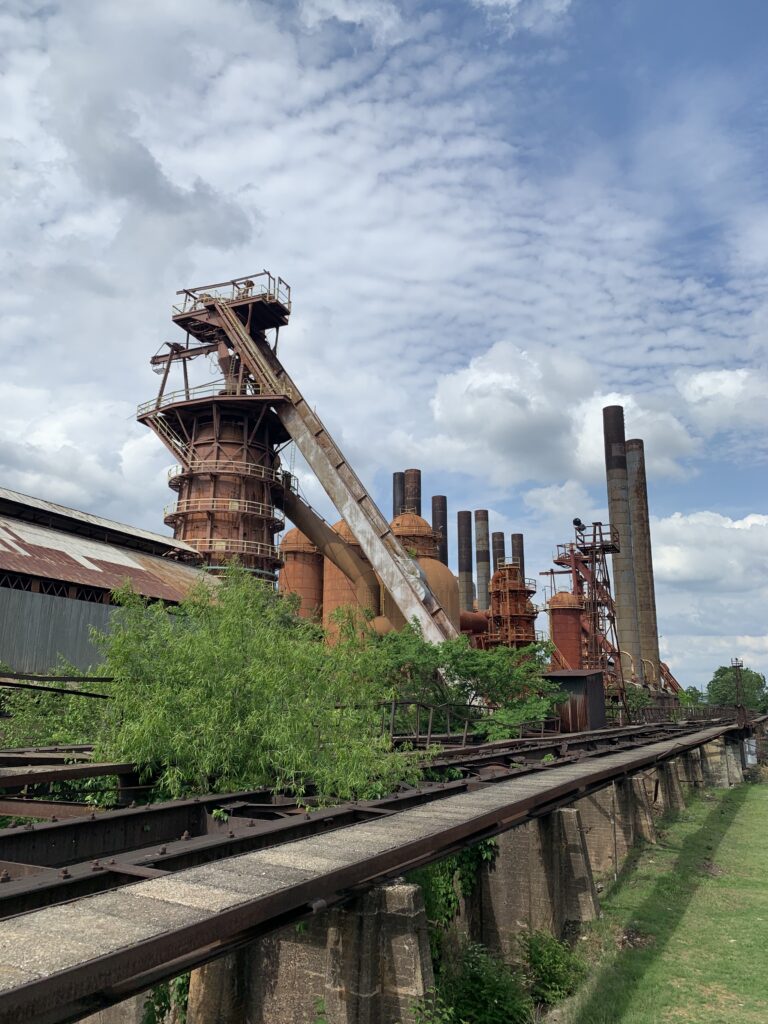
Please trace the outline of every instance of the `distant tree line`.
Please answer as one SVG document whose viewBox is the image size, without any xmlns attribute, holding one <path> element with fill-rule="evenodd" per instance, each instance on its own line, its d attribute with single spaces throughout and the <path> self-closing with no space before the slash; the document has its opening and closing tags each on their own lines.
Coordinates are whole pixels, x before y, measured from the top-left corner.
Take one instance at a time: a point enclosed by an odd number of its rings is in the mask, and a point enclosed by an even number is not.
<svg viewBox="0 0 768 1024">
<path fill-rule="evenodd" d="M 685 703 L 693 704 L 732 705 L 737 702 L 737 669 L 730 665 L 719 667 L 707 685 L 706 693 L 692 686 L 685 689 Z M 762 712 L 768 711 L 768 686 L 765 675 L 744 666 L 741 670 L 741 680 L 742 702 L 748 708 Z"/>
</svg>

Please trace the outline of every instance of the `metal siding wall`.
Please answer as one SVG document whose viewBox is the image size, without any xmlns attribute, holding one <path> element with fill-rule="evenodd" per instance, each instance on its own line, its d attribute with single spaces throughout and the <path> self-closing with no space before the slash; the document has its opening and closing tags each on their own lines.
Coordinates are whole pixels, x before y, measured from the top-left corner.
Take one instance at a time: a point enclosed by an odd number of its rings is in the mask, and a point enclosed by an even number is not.
<svg viewBox="0 0 768 1024">
<path fill-rule="evenodd" d="M 89 627 L 107 628 L 112 610 L 109 606 L 60 597 L 0 588 L 0 661 L 10 666 L 13 671 L 44 673 L 55 667 L 60 655 L 77 668 L 83 670 L 102 661 L 100 652 L 90 642 Z"/>
</svg>

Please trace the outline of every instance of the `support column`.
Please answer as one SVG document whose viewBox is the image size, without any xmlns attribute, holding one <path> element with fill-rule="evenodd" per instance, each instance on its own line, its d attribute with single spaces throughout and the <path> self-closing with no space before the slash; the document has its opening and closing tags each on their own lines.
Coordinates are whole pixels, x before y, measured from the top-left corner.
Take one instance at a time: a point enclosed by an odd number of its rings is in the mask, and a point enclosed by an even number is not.
<svg viewBox="0 0 768 1024">
<path fill-rule="evenodd" d="M 89 1016 L 81 1019 L 80 1024 L 143 1024 L 144 1016 L 144 1006 L 149 993 L 145 992 L 130 998 Z"/>
<path fill-rule="evenodd" d="M 563 925 L 572 926 L 596 919 L 600 916 L 600 908 L 583 827 L 578 809 L 571 807 L 554 812 L 559 834 L 559 846 L 561 855 L 560 872 L 560 895 L 563 905 Z"/>
<path fill-rule="evenodd" d="M 703 774 L 706 785 L 718 788 L 727 788 L 731 785 L 725 750 L 725 740 L 721 737 L 700 747 Z"/>
<path fill-rule="evenodd" d="M 665 811 L 675 813 L 685 808 L 685 801 L 680 782 L 678 767 L 678 758 L 662 763 L 659 767 L 659 775 L 661 786 L 664 792 Z"/>
<path fill-rule="evenodd" d="M 631 788 L 613 783 L 591 795 L 578 800 L 575 804 L 581 815 L 593 870 L 599 873 L 611 873 L 616 877 L 634 841 Z"/>
<path fill-rule="evenodd" d="M 743 758 L 740 738 L 736 736 L 725 735 L 724 753 L 728 775 L 729 785 L 736 785 L 742 783 L 744 778 L 743 773 Z"/>
<path fill-rule="evenodd" d="M 627 780 L 631 789 L 633 808 L 633 821 L 635 838 L 655 845 L 657 838 L 656 831 L 646 780 L 643 775 L 636 775 Z"/>
<path fill-rule="evenodd" d="M 254 948 L 250 946 L 191 971 L 186 1024 L 246 1024 L 246 1016 Z"/>
</svg>

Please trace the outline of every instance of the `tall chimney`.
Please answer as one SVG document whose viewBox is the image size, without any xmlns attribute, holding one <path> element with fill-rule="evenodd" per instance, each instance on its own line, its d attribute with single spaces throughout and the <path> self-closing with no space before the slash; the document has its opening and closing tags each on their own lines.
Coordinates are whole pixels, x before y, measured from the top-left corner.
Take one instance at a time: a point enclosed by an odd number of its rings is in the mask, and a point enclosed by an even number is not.
<svg viewBox="0 0 768 1024">
<path fill-rule="evenodd" d="M 459 593 L 460 611 L 471 611 L 473 607 L 473 578 L 472 571 L 473 567 L 472 550 L 472 517 L 470 511 L 458 511 L 457 518 L 458 559 Z"/>
<path fill-rule="evenodd" d="M 491 543 L 493 567 L 494 574 L 505 557 L 505 537 L 503 532 L 493 532 L 491 536 Z"/>
<path fill-rule="evenodd" d="M 626 440 L 626 454 L 629 490 L 629 500 L 635 570 L 640 651 L 647 674 L 650 666 L 653 678 L 645 680 L 652 686 L 659 688 L 659 647 L 648 501 L 644 448 L 644 442 L 639 439 Z"/>
<path fill-rule="evenodd" d="M 488 515 L 488 510 L 477 509 L 474 514 L 475 521 L 476 547 L 477 607 L 478 611 L 486 611 L 489 606 L 490 562 L 490 549 Z"/>
<path fill-rule="evenodd" d="M 422 516 L 421 505 L 421 470 L 412 468 L 404 471 L 404 508 L 415 512 L 417 516 Z"/>
<path fill-rule="evenodd" d="M 609 517 L 610 523 L 618 532 L 620 550 L 612 555 L 618 638 L 620 649 L 631 657 L 636 678 L 641 684 L 643 680 L 643 669 L 640 646 L 636 588 L 625 439 L 624 412 L 622 406 L 610 406 L 603 409 L 604 435 Z"/>
<path fill-rule="evenodd" d="M 403 472 L 395 472 L 393 475 L 393 519 L 398 517 L 401 513 L 404 505 L 405 483 L 405 476 Z"/>
<path fill-rule="evenodd" d="M 448 565 L 448 539 L 447 500 L 446 496 L 440 495 L 436 495 L 432 497 L 432 521 L 431 523 L 433 531 L 437 532 L 439 537 L 437 544 L 438 548 L 438 558 L 443 564 Z"/>
<path fill-rule="evenodd" d="M 525 581 L 524 535 L 521 533 L 516 533 L 511 535 L 511 558 L 519 564 L 520 578 Z"/>
</svg>

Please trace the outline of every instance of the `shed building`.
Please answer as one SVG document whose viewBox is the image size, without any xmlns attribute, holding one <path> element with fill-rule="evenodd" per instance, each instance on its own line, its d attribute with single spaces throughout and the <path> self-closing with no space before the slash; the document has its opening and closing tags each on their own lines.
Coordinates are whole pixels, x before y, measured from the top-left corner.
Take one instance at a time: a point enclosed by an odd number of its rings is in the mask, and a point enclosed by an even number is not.
<svg viewBox="0 0 768 1024">
<path fill-rule="evenodd" d="M 17 672 L 49 672 L 61 658 L 82 670 L 99 661 L 99 653 L 90 641 L 90 627 L 106 628 L 112 612 L 111 592 L 127 582 L 142 596 L 172 604 L 178 603 L 202 576 L 197 551 L 183 542 L 5 489 L 0 487 L 0 661 Z"/>
</svg>

